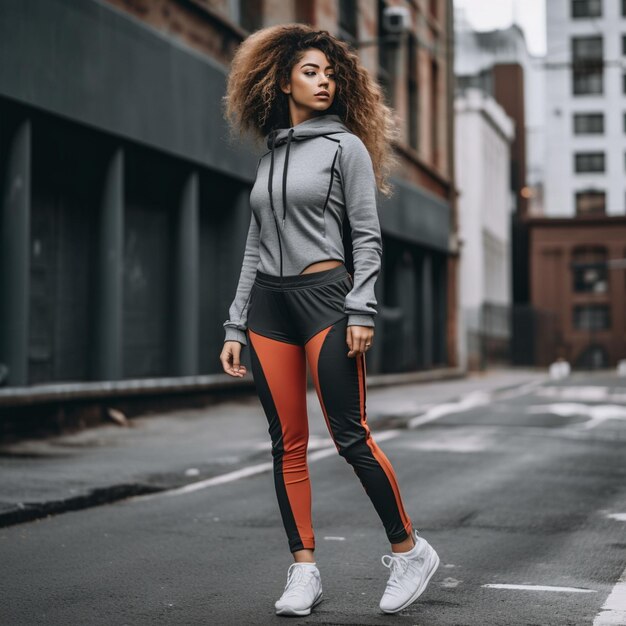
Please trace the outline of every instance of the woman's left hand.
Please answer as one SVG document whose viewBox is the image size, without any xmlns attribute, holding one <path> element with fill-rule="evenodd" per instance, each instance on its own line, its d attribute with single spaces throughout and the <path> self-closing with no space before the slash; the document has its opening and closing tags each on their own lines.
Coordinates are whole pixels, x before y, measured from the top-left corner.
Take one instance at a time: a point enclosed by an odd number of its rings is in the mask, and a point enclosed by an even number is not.
<svg viewBox="0 0 626 626">
<path fill-rule="evenodd" d="M 361 353 L 365 353 L 370 348 L 373 341 L 374 331 L 373 327 L 363 326 L 354 326 L 347 326 L 346 342 L 350 349 L 347 356 L 351 358 L 355 357 Z"/>
</svg>

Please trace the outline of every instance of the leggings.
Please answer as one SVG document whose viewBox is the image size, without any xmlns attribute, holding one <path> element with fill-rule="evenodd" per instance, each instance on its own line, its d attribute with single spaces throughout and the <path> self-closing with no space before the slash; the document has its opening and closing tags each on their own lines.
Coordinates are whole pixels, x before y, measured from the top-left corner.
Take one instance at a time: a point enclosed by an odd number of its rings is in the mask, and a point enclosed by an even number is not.
<svg viewBox="0 0 626 626">
<path fill-rule="evenodd" d="M 247 335 L 255 387 L 268 421 L 271 438 L 275 489 L 290 551 L 316 548 L 311 516 L 311 489 L 307 462 L 308 422 L 306 399 L 306 366 L 307 360 L 327 427 L 339 454 L 352 466 L 381 520 L 389 542 L 399 543 L 411 534 L 412 525 L 403 505 L 397 480 L 391 463 L 372 438 L 366 419 L 366 377 L 365 354 L 349 358 L 346 340 L 347 315 L 343 310 L 344 299 L 352 285 L 352 278 L 343 264 L 330 269 L 306 274 L 275 276 L 258 270 L 250 295 Z"/>
</svg>

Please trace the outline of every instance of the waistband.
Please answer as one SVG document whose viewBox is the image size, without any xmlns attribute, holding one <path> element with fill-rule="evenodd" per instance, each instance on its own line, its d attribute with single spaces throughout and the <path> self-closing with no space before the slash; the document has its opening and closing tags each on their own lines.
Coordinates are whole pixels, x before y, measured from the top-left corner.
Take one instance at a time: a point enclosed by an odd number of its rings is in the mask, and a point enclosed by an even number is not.
<svg viewBox="0 0 626 626">
<path fill-rule="evenodd" d="M 255 279 L 255 283 L 261 286 L 272 288 L 295 288 L 315 286 L 328 283 L 348 275 L 347 269 L 343 263 L 341 265 L 325 270 L 302 274 L 283 275 L 282 280 L 280 276 L 270 274 L 257 270 Z"/>
</svg>

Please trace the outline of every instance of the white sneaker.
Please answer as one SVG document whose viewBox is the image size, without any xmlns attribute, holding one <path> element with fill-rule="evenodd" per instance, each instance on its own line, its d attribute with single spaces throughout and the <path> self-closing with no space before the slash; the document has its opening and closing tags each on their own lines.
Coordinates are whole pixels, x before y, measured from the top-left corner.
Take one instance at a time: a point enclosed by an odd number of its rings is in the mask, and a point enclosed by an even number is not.
<svg viewBox="0 0 626 626">
<path fill-rule="evenodd" d="M 383 564 L 391 570 L 386 589 L 380 601 L 380 609 L 386 613 L 395 613 L 405 608 L 417 599 L 422 594 L 440 562 L 439 556 L 429 543 L 419 535 L 418 531 L 414 529 L 415 545 L 413 549 L 406 553 L 393 553 L 382 557 Z"/>
<path fill-rule="evenodd" d="M 309 615 L 313 607 L 322 602 L 322 589 L 320 572 L 314 563 L 294 562 L 289 566 L 287 581 L 284 592 L 275 605 L 277 615 L 293 615 L 302 616 Z"/>
</svg>

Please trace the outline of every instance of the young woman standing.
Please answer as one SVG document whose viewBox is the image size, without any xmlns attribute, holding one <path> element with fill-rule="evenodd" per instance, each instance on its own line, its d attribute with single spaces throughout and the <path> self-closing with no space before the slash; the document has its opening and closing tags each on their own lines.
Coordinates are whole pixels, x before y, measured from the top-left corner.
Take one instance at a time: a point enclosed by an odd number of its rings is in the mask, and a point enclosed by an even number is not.
<svg viewBox="0 0 626 626">
<path fill-rule="evenodd" d="M 393 554 L 382 556 L 382 563 L 392 570 L 379 607 L 386 613 L 398 612 L 419 598 L 439 564 L 438 554 L 413 527 L 404 507 L 393 466 L 372 438 L 366 419 L 366 352 L 373 343 L 377 300 L 373 289 L 381 267 L 382 241 L 377 210 L 377 190 L 390 195 L 386 177 L 394 162 L 390 144 L 397 131 L 390 110 L 384 103 L 380 89 L 346 44 L 328 33 L 300 24 L 285 24 L 256 31 L 240 45 L 233 60 L 224 102 L 227 116 L 232 126 L 264 139 L 268 149 L 258 160 L 255 182 L 250 195 L 252 212 L 238 285 L 225 326 L 226 336 L 220 359 L 225 373 L 242 378 L 247 371 L 240 361 L 242 347 L 248 344 L 256 389 L 269 424 L 278 504 L 294 561 L 289 567 L 284 594 L 275 604 L 277 615 L 307 615 L 322 599 L 321 579 L 314 557 L 315 541 L 311 518 L 311 492 L 307 462 L 308 422 L 306 403 L 306 367 L 307 361 L 329 432 L 340 455 L 353 467 L 383 524 Z M 343 242 L 345 218 L 350 225 L 353 276 L 347 270 Z"/>
</svg>

